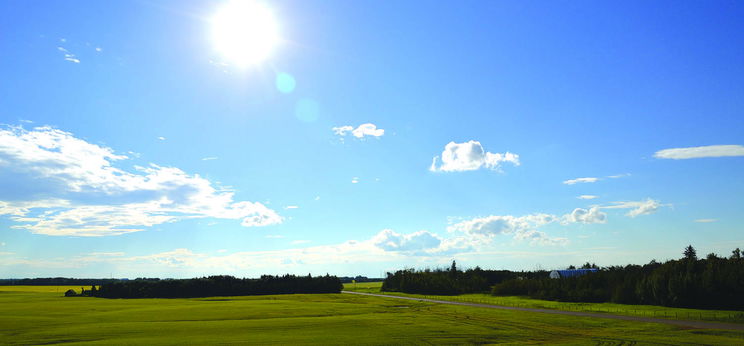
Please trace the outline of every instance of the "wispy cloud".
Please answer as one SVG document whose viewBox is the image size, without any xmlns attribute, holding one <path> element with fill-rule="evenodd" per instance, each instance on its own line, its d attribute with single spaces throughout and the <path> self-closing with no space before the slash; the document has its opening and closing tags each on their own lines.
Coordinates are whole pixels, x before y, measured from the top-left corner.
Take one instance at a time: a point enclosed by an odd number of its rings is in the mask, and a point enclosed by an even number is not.
<svg viewBox="0 0 744 346">
<path fill-rule="evenodd" d="M 278 239 L 285 238 L 285 236 L 281 235 L 268 235 L 264 236 L 264 238 L 271 239 Z"/>
<path fill-rule="evenodd" d="M 219 158 L 217 157 L 205 157 L 200 160 L 204 161 L 216 160 Z"/>
<path fill-rule="evenodd" d="M 80 63 L 80 61 L 76 56 L 76 55 L 69 52 L 66 48 L 59 46 L 58 45 L 57 49 L 64 54 L 64 60 L 75 63 Z"/>
<path fill-rule="evenodd" d="M 356 184 L 359 183 L 359 178 L 357 177 L 353 177 L 351 181 L 352 184 Z"/>
<path fill-rule="evenodd" d="M 335 134 L 342 137 L 342 138 L 350 134 L 354 137 L 358 139 L 362 139 L 366 137 L 373 137 L 378 138 L 384 135 L 385 131 L 386 130 L 378 128 L 375 124 L 370 123 L 360 124 L 357 128 L 349 125 L 337 127 L 333 127 L 332 130 Z"/>
<path fill-rule="evenodd" d="M 641 215 L 646 215 L 655 213 L 662 205 L 659 201 L 648 198 L 648 199 L 641 201 L 628 201 L 612 202 L 612 204 L 599 207 L 605 209 L 630 209 L 626 215 L 631 217 L 635 217 Z"/>
<path fill-rule="evenodd" d="M 694 222 L 703 223 L 710 223 L 719 221 L 716 219 L 707 218 L 709 219 L 698 219 L 694 220 Z"/>
<path fill-rule="evenodd" d="M 604 179 L 605 178 L 596 177 L 583 177 L 581 178 L 571 179 L 563 181 L 563 184 L 570 185 L 578 184 L 579 183 L 594 183 Z M 604 177 L 608 179 L 615 179 L 627 177 L 631 175 L 630 173 L 624 173 L 622 174 L 611 175 Z"/>
<path fill-rule="evenodd" d="M 576 198 L 584 200 L 589 200 L 599 198 L 599 196 L 593 195 L 581 195 Z"/>
<path fill-rule="evenodd" d="M 233 201 L 233 192 L 225 191 L 198 175 L 191 175 L 175 167 L 162 167 L 152 163 L 146 167 L 136 166 L 133 172 L 114 167 L 115 162 L 128 159 L 125 155 L 116 154 L 112 149 L 89 143 L 66 132 L 48 127 L 38 127 L 30 131 L 17 127 L 0 129 L 0 169 L 9 173 L 9 177 L 0 182 L 0 186 L 14 186 L 15 195 L 6 195 L 7 200 L 0 201 L 0 213 L 16 223 L 12 228 L 25 229 L 37 234 L 75 236 L 92 236 L 115 235 L 140 231 L 153 226 L 191 218 L 240 219 L 242 225 L 248 227 L 281 223 L 283 218 L 260 202 Z M 39 186 L 44 186 L 40 193 Z"/>
<path fill-rule="evenodd" d="M 654 155 L 654 157 L 662 159 L 673 159 L 677 160 L 682 159 L 707 158 L 714 157 L 727 157 L 744 156 L 744 146 L 740 145 L 711 145 L 709 146 L 690 147 L 682 148 L 673 148 L 657 151 Z"/>
<path fill-rule="evenodd" d="M 579 183 L 594 183 L 600 180 L 600 178 L 594 177 L 585 177 L 581 178 L 571 179 L 563 181 L 563 184 L 569 185 L 573 185 Z"/>
<path fill-rule="evenodd" d="M 299 207 L 300 206 L 292 205 L 287 205 L 289 206 L 285 206 L 284 209 L 298 209 Z"/>
<path fill-rule="evenodd" d="M 493 153 L 485 151 L 480 142 L 472 140 L 471 141 L 460 143 L 451 142 L 446 145 L 440 156 L 435 156 L 429 169 L 431 172 L 453 172 L 477 170 L 483 168 L 499 171 L 502 164 L 506 163 L 510 163 L 515 166 L 520 166 L 519 155 L 508 152 L 502 153 Z"/>
<path fill-rule="evenodd" d="M 162 136 L 158 136 L 160 137 L 157 137 L 157 139 L 162 141 L 166 140 L 166 138 Z"/>
<path fill-rule="evenodd" d="M 292 245 L 296 245 L 309 243 L 312 241 L 308 240 L 295 240 L 291 242 Z"/>
</svg>

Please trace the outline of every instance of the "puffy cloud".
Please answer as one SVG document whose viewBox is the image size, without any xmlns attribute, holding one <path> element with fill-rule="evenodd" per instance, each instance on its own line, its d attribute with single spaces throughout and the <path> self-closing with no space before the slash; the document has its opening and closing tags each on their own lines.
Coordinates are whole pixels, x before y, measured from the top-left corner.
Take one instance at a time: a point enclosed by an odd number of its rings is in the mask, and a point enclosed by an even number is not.
<svg viewBox="0 0 744 346">
<path fill-rule="evenodd" d="M 655 213 L 661 206 L 659 201 L 648 198 L 644 201 L 631 201 L 613 202 L 613 205 L 599 207 L 605 209 L 631 209 L 626 215 L 631 217 L 635 217 L 641 215 L 646 215 Z"/>
<path fill-rule="evenodd" d="M 713 157 L 723 157 L 744 156 L 744 146 L 740 145 L 711 145 L 709 146 L 690 147 L 682 148 L 673 148 L 657 151 L 654 155 L 654 157 L 664 159 L 673 159 L 677 160 L 682 159 L 687 159 Z"/>
<path fill-rule="evenodd" d="M 534 245 L 564 245 L 568 243 L 568 240 L 564 238 L 552 238 L 544 232 L 538 231 L 535 229 L 554 222 L 558 220 L 556 216 L 548 214 L 532 214 L 519 217 L 509 215 L 501 216 L 494 215 L 486 217 L 468 220 L 457 223 L 448 227 L 448 231 L 453 232 L 463 232 L 468 235 L 487 239 L 491 239 L 498 235 L 513 235 L 514 240 L 523 241 L 528 241 Z"/>
<path fill-rule="evenodd" d="M 386 251 L 414 252 L 435 249 L 439 247 L 442 241 L 439 237 L 427 231 L 420 231 L 406 235 L 397 233 L 389 229 L 384 229 L 372 238 L 372 243 L 377 247 Z"/>
<path fill-rule="evenodd" d="M 0 189 L 0 211 L 0 215 L 7 215 L 19 225 L 12 226 L 41 234 L 87 236 L 112 235 L 140 231 L 147 227 L 188 218 L 205 218 L 241 219 L 244 226 L 263 226 L 283 222 L 276 212 L 257 202 L 233 201 L 234 193 L 217 188 L 208 180 L 197 175 L 190 175 L 175 167 L 163 167 L 153 164 L 128 171 L 116 167 L 112 164 L 128 158 L 114 153 L 112 149 L 86 142 L 66 132 L 48 127 L 40 127 L 30 131 L 15 127 L 0 129 Z"/>
<path fill-rule="evenodd" d="M 602 212 L 599 207 L 596 206 L 589 209 L 577 208 L 575 209 L 569 214 L 564 215 L 562 219 L 562 223 L 566 224 L 571 223 L 581 223 L 586 224 L 601 223 L 605 223 L 607 217 L 606 213 Z"/>
<path fill-rule="evenodd" d="M 333 127 L 332 130 L 336 135 L 343 137 L 349 134 L 359 139 L 366 137 L 364 136 L 376 137 L 380 137 L 384 135 L 385 130 L 377 128 L 375 124 L 370 123 L 360 124 L 357 128 L 348 125 L 339 127 Z"/>
<path fill-rule="evenodd" d="M 599 198 L 599 196 L 593 195 L 581 195 L 576 198 L 584 200 L 589 200 Z"/>
<path fill-rule="evenodd" d="M 496 153 L 486 152 L 480 142 L 472 140 L 471 141 L 460 143 L 451 142 L 446 145 L 441 155 L 433 158 L 430 170 L 435 171 L 451 172 L 458 171 L 470 171 L 485 168 L 493 170 L 499 170 L 502 163 L 508 162 L 516 166 L 520 166 L 519 155 L 508 152 L 504 153 Z M 437 165 L 438 160 L 441 160 L 441 165 Z"/>
<path fill-rule="evenodd" d="M 584 178 L 579 178 L 567 180 L 563 181 L 563 184 L 569 185 L 573 185 L 579 183 L 592 183 L 596 182 L 601 179 L 594 177 L 582 177 Z"/>
<path fill-rule="evenodd" d="M 533 245 L 558 246 L 563 246 L 569 244 L 569 240 L 567 238 L 559 237 L 552 237 L 548 236 L 545 232 L 534 230 L 529 230 L 515 234 L 515 240 L 526 241 Z"/>
</svg>

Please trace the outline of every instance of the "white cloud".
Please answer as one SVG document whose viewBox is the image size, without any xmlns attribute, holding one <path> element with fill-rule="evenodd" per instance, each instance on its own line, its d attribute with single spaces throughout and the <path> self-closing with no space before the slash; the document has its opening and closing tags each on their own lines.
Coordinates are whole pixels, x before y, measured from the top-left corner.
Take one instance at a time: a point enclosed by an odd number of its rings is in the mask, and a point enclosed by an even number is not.
<svg viewBox="0 0 744 346">
<path fill-rule="evenodd" d="M 101 52 L 104 50 L 100 47 L 96 47 L 95 50 L 97 52 Z"/>
<path fill-rule="evenodd" d="M 276 212 L 257 202 L 233 201 L 233 193 L 213 186 L 212 182 L 197 175 L 190 175 L 175 167 L 163 167 L 153 164 L 147 167 L 136 166 L 133 172 L 114 167 L 115 162 L 127 159 L 124 155 L 115 154 L 112 149 L 89 143 L 66 132 L 48 127 L 39 127 L 29 131 L 20 128 L 10 127 L 0 130 L 0 168 L 6 175 L 0 186 L 13 186 L 15 192 L 3 194 L 0 204 L 0 215 L 6 215 L 18 224 L 11 227 L 29 230 L 37 234 L 87 236 L 115 235 L 143 230 L 148 227 L 190 218 L 203 218 L 242 219 L 242 226 L 262 226 L 281 223 L 282 219 Z"/>
<path fill-rule="evenodd" d="M 350 132 L 354 130 L 354 128 L 353 126 L 345 125 L 347 126 L 333 127 L 332 130 L 336 135 L 342 136 L 345 136 Z"/>
<path fill-rule="evenodd" d="M 677 160 L 682 159 L 705 158 L 710 157 L 725 157 L 744 156 L 744 146 L 740 145 L 711 145 L 709 146 L 690 147 L 682 148 L 673 148 L 657 151 L 654 155 L 654 157 L 664 159 L 673 159 Z"/>
<path fill-rule="evenodd" d="M 592 183 L 596 182 L 601 179 L 594 177 L 585 177 L 581 178 L 572 179 L 564 181 L 563 180 L 563 184 L 569 185 L 573 185 L 579 183 Z"/>
<path fill-rule="evenodd" d="M 433 158 L 430 171 L 454 172 L 457 171 L 470 171 L 485 168 L 499 171 L 502 163 L 508 162 L 516 166 L 520 166 L 519 155 L 508 152 L 504 153 L 493 153 L 485 151 L 480 142 L 472 140 L 471 141 L 460 143 L 451 142 L 446 145 L 441 155 Z M 441 164 L 437 166 L 437 160 L 441 160 Z"/>
<path fill-rule="evenodd" d="M 362 139 L 367 136 L 374 137 L 380 137 L 384 135 L 385 129 L 378 129 L 376 125 L 371 123 L 360 124 L 357 128 L 348 125 L 344 126 L 337 127 L 333 127 L 332 130 L 336 135 L 343 137 L 349 134 L 359 139 Z"/>
<path fill-rule="evenodd" d="M 299 207 L 300 206 L 292 205 L 288 205 L 290 206 L 285 206 L 284 209 L 298 209 Z"/>
<path fill-rule="evenodd" d="M 570 242 L 567 238 L 561 237 L 552 237 L 548 236 L 545 232 L 533 230 L 527 230 L 529 231 L 522 232 L 515 234 L 515 239 L 521 241 L 529 241 L 532 245 L 555 246 L 564 246 L 569 244 Z"/>
<path fill-rule="evenodd" d="M 599 196 L 593 195 L 581 195 L 576 198 L 584 200 L 589 200 L 599 198 Z"/>
<path fill-rule="evenodd" d="M 661 205 L 659 201 L 648 198 L 644 201 L 632 201 L 612 202 L 612 205 L 599 207 L 605 209 L 631 209 L 626 215 L 631 217 L 635 217 L 641 215 L 646 215 L 655 213 Z"/>
<path fill-rule="evenodd" d="M 64 60 L 75 63 L 80 63 L 80 60 L 76 58 L 75 54 L 70 53 L 66 48 L 60 46 L 56 48 L 64 54 Z"/>
<path fill-rule="evenodd" d="M 217 157 L 205 157 L 201 159 L 203 161 L 216 160 L 219 158 Z"/>
<path fill-rule="evenodd" d="M 562 223 L 566 224 L 571 223 L 580 223 L 587 224 L 602 223 L 606 223 L 606 219 L 607 217 L 606 213 L 602 212 L 599 207 L 596 206 L 589 209 L 577 208 L 575 209 L 569 214 L 564 215 L 562 219 Z"/>
<path fill-rule="evenodd" d="M 702 223 L 709 223 L 716 222 L 719 220 L 715 219 L 697 219 L 693 221 L 695 222 Z"/>
<path fill-rule="evenodd" d="M 357 177 L 353 177 L 351 181 L 352 184 L 357 184 L 359 182 L 359 178 Z"/>
<path fill-rule="evenodd" d="M 607 176 L 607 178 L 615 179 L 620 178 L 631 176 L 631 174 L 629 173 L 622 173 L 624 174 L 620 174 Z"/>
<path fill-rule="evenodd" d="M 442 242 L 442 240 L 436 235 L 424 230 L 409 234 L 400 234 L 388 229 L 384 229 L 372 238 L 372 243 L 377 247 L 386 251 L 411 252 L 416 252 L 435 249 L 439 247 Z"/>
<path fill-rule="evenodd" d="M 482 239 L 490 240 L 499 235 L 513 235 L 513 238 L 518 241 L 528 241 L 534 245 L 564 245 L 568 244 L 567 238 L 550 237 L 544 232 L 538 231 L 535 229 L 559 220 L 556 216 L 548 214 L 532 214 L 519 217 L 509 215 L 499 216 L 495 215 L 463 221 L 447 227 L 449 232 L 462 232 L 470 236 L 480 237 Z"/>
<path fill-rule="evenodd" d="M 278 239 L 285 238 L 285 236 L 281 235 L 268 235 L 264 236 L 265 238 L 272 239 Z"/>
<path fill-rule="evenodd" d="M 166 138 L 162 136 L 160 136 L 158 137 L 156 138 L 162 141 L 166 140 Z"/>
</svg>

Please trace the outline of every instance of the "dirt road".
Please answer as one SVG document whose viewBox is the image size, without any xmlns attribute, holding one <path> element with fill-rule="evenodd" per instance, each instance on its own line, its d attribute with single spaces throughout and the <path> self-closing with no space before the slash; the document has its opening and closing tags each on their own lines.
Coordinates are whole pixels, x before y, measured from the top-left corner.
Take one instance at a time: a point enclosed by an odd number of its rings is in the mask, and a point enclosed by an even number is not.
<svg viewBox="0 0 744 346">
<path fill-rule="evenodd" d="M 676 320 L 634 316 L 617 315 L 600 313 L 570 311 L 546 309 L 513 307 L 484 304 L 460 302 L 438 300 L 430 299 L 367 293 L 347 291 L 342 291 L 342 293 L 397 299 L 409 300 L 443 304 L 477 307 L 494 309 L 513 310 L 531 312 L 545 313 L 585 317 L 596 318 L 604 318 L 653 323 L 661 323 L 680 326 L 688 328 L 705 329 L 715 329 L 744 331 L 744 324 L 683 320 Z"/>
</svg>

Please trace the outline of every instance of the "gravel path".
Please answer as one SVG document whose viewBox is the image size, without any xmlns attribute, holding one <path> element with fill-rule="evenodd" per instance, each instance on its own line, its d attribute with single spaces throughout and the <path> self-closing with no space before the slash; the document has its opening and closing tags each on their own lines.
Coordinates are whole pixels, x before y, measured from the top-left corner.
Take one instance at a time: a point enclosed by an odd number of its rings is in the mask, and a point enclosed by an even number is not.
<svg viewBox="0 0 744 346">
<path fill-rule="evenodd" d="M 634 316 L 619 315 L 599 313 L 558 310 L 549 309 L 529 308 L 514 307 L 474 303 L 447 301 L 430 299 L 377 294 L 347 291 L 342 291 L 342 293 L 388 298 L 427 302 L 445 304 L 497 309 L 556 314 L 595 318 L 605 318 L 621 320 L 655 323 L 661 323 L 680 326 L 681 327 L 701 329 L 715 329 L 744 331 L 744 324 L 683 320 L 676 320 Z"/>
</svg>

